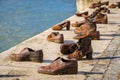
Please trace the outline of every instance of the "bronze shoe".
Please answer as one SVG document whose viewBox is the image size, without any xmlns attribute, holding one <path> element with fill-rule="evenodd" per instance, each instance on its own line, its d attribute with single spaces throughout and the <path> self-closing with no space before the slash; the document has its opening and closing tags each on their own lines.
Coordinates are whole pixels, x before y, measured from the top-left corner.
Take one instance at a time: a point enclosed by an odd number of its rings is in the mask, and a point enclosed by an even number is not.
<svg viewBox="0 0 120 80">
<path fill-rule="evenodd" d="M 104 1 L 106 2 L 101 2 L 101 5 L 107 5 L 105 6 L 109 5 L 109 1 Z"/>
<path fill-rule="evenodd" d="M 113 8 L 113 9 L 117 7 L 117 5 L 116 4 L 112 4 L 107 7 L 109 8 Z"/>
<path fill-rule="evenodd" d="M 91 20 L 90 20 L 86 18 L 86 22 L 82 25 L 79 27 L 75 28 L 74 33 L 76 34 L 80 34 L 85 35 L 86 34 L 87 36 L 87 32 L 94 31 L 96 31 L 97 26 L 96 28 L 96 23 Z"/>
<path fill-rule="evenodd" d="M 71 54 L 68 55 L 68 58 L 71 59 L 75 59 L 79 60 L 83 58 L 85 55 L 86 57 L 86 59 L 92 59 L 92 55 L 93 51 L 91 44 L 91 39 L 87 38 L 82 38 L 81 41 L 80 47 Z"/>
<path fill-rule="evenodd" d="M 81 13 L 77 12 L 74 14 L 79 17 L 87 17 L 88 15 L 88 11 L 84 12 Z"/>
<path fill-rule="evenodd" d="M 96 3 L 92 3 L 89 8 L 94 9 L 98 7 L 101 7 L 102 5 L 100 1 Z"/>
<path fill-rule="evenodd" d="M 48 74 L 52 75 L 56 75 L 61 74 L 59 75 L 68 74 L 77 74 L 78 68 L 78 64 L 76 60 L 67 60 L 60 57 L 59 57 L 56 59 L 50 64 L 46 66 L 42 66 L 38 68 L 38 73 Z"/>
<path fill-rule="evenodd" d="M 43 54 L 42 50 L 38 50 L 36 51 L 29 48 L 25 48 L 18 54 L 11 54 L 10 56 L 11 60 L 18 61 L 29 61 L 38 62 L 42 62 L 43 60 Z"/>
<path fill-rule="evenodd" d="M 64 43 L 64 38 L 63 34 L 61 34 L 58 32 L 52 32 L 51 34 L 47 36 L 47 40 L 53 42 L 60 43 Z"/>
<path fill-rule="evenodd" d="M 70 20 L 66 21 L 57 25 L 53 26 L 52 29 L 55 30 L 63 30 L 61 29 L 66 28 L 66 30 L 70 30 L 70 21 L 68 21 Z"/>
<path fill-rule="evenodd" d="M 98 13 L 94 18 L 94 22 L 98 23 L 99 24 L 108 24 L 108 18 L 106 14 Z"/>
</svg>

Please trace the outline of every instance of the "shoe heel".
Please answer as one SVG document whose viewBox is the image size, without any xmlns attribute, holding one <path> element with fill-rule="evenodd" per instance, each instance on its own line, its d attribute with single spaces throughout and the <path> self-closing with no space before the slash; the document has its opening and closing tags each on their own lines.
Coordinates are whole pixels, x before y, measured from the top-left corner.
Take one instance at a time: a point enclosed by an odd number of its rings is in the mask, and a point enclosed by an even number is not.
<svg viewBox="0 0 120 80">
<path fill-rule="evenodd" d="M 65 26 L 66 28 L 66 30 L 70 30 L 70 21 L 67 21 Z"/>
<path fill-rule="evenodd" d="M 93 59 L 92 54 L 92 52 L 86 54 L 86 59 L 90 60 Z"/>
<path fill-rule="evenodd" d="M 66 30 L 70 30 L 70 26 L 68 26 L 67 25 Z"/>
</svg>

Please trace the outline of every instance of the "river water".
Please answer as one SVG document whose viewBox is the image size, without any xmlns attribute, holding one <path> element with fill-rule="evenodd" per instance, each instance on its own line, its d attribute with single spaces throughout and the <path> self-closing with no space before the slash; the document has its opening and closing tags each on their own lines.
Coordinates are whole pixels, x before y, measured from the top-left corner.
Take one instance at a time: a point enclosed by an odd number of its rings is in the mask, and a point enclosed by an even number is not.
<svg viewBox="0 0 120 80">
<path fill-rule="evenodd" d="M 35 35 L 40 33 L 45 30 L 65 19 L 73 15 L 76 11 L 76 0 L 0 0 L 0 52 L 1 52 L 8 49 L 25 40 Z"/>
</svg>

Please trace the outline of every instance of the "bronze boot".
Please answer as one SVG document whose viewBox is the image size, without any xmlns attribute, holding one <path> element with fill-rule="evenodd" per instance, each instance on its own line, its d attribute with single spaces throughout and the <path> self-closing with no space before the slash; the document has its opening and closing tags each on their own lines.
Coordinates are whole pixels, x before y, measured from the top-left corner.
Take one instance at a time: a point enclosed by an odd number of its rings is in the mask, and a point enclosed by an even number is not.
<svg viewBox="0 0 120 80">
<path fill-rule="evenodd" d="M 53 30 L 63 30 L 61 29 L 66 28 L 66 30 L 70 30 L 70 21 L 68 20 L 64 22 L 59 24 L 52 27 Z"/>
<path fill-rule="evenodd" d="M 94 22 L 98 23 L 99 24 L 108 24 L 108 18 L 106 14 L 98 13 L 94 18 Z"/>
<path fill-rule="evenodd" d="M 47 40 L 53 42 L 60 43 L 64 43 L 64 38 L 63 34 L 61 34 L 58 32 L 52 32 L 51 34 L 47 36 Z"/>
<path fill-rule="evenodd" d="M 68 55 L 68 58 L 71 59 L 75 59 L 79 60 L 83 58 L 85 55 L 86 57 L 86 59 L 92 59 L 92 55 L 93 51 L 91 44 L 91 39 L 87 38 L 83 38 L 82 40 L 81 38 L 81 42 L 80 47 L 71 54 Z"/>
<path fill-rule="evenodd" d="M 30 61 L 35 62 L 42 62 L 43 60 L 43 51 L 41 50 L 37 50 L 33 52 L 31 52 L 30 57 Z"/>
<path fill-rule="evenodd" d="M 78 68 L 78 64 L 76 60 L 67 60 L 60 57 L 59 57 L 56 59 L 50 64 L 46 66 L 41 66 L 38 68 L 38 72 L 40 73 L 47 74 L 55 75 L 62 74 L 60 75 L 67 74 L 77 74 Z"/>
<path fill-rule="evenodd" d="M 11 60 L 18 61 L 30 61 L 30 58 L 29 57 L 31 52 L 33 52 L 35 51 L 29 48 L 25 48 L 22 50 L 21 51 L 19 54 L 11 54 L 10 56 Z"/>
</svg>

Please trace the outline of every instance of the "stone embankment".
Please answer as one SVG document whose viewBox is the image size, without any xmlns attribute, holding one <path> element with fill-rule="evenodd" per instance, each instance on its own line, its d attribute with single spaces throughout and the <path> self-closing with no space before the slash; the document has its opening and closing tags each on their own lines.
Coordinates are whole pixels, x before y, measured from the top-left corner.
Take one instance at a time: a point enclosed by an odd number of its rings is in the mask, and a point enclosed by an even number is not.
<svg viewBox="0 0 120 80">
<path fill-rule="evenodd" d="M 101 35 L 100 36 L 101 39 L 99 40 L 92 40 L 92 46 L 94 51 L 93 54 L 93 60 L 79 60 L 78 63 L 78 74 L 72 75 L 53 75 L 39 74 L 37 71 L 38 67 L 44 65 L 46 65 L 50 63 L 56 58 L 60 56 L 60 57 L 64 57 L 64 56 L 60 54 L 60 44 L 59 44 L 52 42 L 48 42 L 46 39 L 47 35 L 54 31 L 51 28 L 29 39 L 15 46 L 8 50 L 1 53 L 0 54 L 0 80 L 48 80 L 46 79 L 53 80 L 119 80 L 120 76 L 119 73 L 120 75 L 120 9 L 116 8 L 117 9 L 110 9 L 111 11 L 111 13 L 106 15 L 108 15 L 108 24 L 97 24 L 97 30 L 99 30 Z M 36 50 L 41 49 L 43 50 L 44 54 L 44 58 L 43 63 L 25 62 L 18 62 L 12 61 L 9 59 L 9 55 L 13 53 L 19 53 L 24 47 L 29 47 Z M 64 35 L 65 39 L 65 43 L 77 42 L 77 40 L 75 40 L 74 41 L 73 36 L 75 36 L 74 32 L 74 28 L 72 27 L 69 31 L 63 30 L 58 32 L 65 34 Z M 79 17 L 78 17 L 74 15 L 66 20 L 71 20 L 71 23 L 76 21 L 80 21 L 84 19 Z M 109 1 L 116 3 L 114 2 L 118 0 L 111 1 L 113 0 L 111 0 Z M 89 10 L 90 14 L 93 10 Z"/>
</svg>

